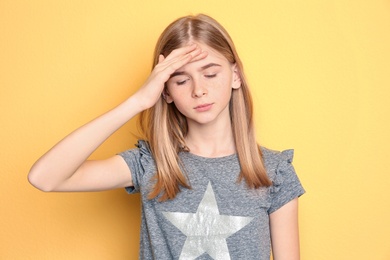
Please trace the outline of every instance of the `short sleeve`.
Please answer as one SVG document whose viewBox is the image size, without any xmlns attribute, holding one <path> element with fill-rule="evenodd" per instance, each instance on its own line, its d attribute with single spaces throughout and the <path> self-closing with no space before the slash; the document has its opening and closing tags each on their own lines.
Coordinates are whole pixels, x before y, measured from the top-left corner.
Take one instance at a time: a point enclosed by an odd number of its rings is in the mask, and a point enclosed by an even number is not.
<svg viewBox="0 0 390 260">
<path fill-rule="evenodd" d="M 141 140 L 136 144 L 137 148 L 131 149 L 117 154 L 122 157 L 127 164 L 131 172 L 132 178 L 133 186 L 127 187 L 124 189 L 130 194 L 139 192 L 141 188 L 143 181 L 144 176 L 148 173 L 154 173 L 155 169 L 155 164 L 148 146 L 147 142 Z"/>
<path fill-rule="evenodd" d="M 277 210 L 292 200 L 304 194 L 305 192 L 292 164 L 294 152 L 293 150 L 285 150 L 277 155 L 279 162 L 274 169 L 271 179 L 273 184 L 270 188 L 270 193 L 271 205 L 268 211 L 269 214 Z"/>
</svg>

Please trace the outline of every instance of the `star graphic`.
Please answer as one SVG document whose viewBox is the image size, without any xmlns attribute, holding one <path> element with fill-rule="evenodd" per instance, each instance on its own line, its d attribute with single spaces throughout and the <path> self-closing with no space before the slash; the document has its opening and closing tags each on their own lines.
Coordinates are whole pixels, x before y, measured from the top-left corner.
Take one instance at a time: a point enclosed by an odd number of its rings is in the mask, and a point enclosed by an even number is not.
<svg viewBox="0 0 390 260">
<path fill-rule="evenodd" d="M 196 213 L 166 212 L 162 212 L 165 217 L 184 234 L 187 236 L 179 259 L 194 259 L 206 252 L 214 259 L 223 259 L 225 260 L 230 259 L 230 256 L 226 240 L 230 236 L 238 231 L 248 224 L 253 218 L 251 217 L 245 217 L 224 215 L 220 215 L 214 193 L 211 184 L 209 183 L 203 198 L 197 209 Z"/>
</svg>

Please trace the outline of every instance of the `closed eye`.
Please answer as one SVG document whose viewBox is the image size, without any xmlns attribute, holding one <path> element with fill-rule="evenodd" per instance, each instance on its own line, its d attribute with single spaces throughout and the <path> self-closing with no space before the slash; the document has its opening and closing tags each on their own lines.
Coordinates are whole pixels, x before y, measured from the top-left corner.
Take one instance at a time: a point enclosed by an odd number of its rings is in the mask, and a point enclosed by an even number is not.
<svg viewBox="0 0 390 260">
<path fill-rule="evenodd" d="M 209 74 L 204 76 L 207 78 L 212 78 L 216 77 L 217 74 Z"/>
<path fill-rule="evenodd" d="M 179 81 L 176 82 L 177 85 L 184 85 L 187 81 L 188 79 L 185 80 Z"/>
</svg>

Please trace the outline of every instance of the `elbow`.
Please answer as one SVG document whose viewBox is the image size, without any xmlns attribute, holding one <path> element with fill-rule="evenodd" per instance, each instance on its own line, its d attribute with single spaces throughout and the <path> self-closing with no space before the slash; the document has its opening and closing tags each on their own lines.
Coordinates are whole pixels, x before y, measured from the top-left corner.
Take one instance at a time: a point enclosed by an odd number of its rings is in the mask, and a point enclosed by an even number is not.
<svg viewBox="0 0 390 260">
<path fill-rule="evenodd" d="M 46 181 L 45 180 L 39 172 L 33 167 L 28 174 L 27 178 L 29 183 L 34 187 L 41 191 L 46 192 L 50 192 L 54 191 L 54 188 Z"/>
<path fill-rule="evenodd" d="M 39 190 L 45 192 L 50 192 L 54 190 L 52 189 L 40 181 L 35 178 L 34 175 L 29 173 L 28 178 L 29 183 L 34 187 Z"/>
</svg>

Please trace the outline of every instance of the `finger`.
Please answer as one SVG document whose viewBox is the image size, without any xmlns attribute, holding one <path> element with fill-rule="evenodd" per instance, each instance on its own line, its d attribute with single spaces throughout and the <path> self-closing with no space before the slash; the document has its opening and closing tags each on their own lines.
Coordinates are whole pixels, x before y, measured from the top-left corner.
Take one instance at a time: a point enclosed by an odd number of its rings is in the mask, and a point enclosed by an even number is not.
<svg viewBox="0 0 390 260">
<path fill-rule="evenodd" d="M 189 63 L 201 60 L 207 57 L 208 56 L 208 52 L 204 51 L 202 51 L 198 54 L 194 55 L 190 61 L 189 62 Z"/>
<path fill-rule="evenodd" d="M 160 62 L 164 61 L 165 58 L 164 57 L 161 53 L 158 58 L 158 63 L 162 63 Z"/>
<path fill-rule="evenodd" d="M 192 45 L 187 45 L 183 47 L 175 49 L 168 55 L 167 56 L 165 59 L 169 59 L 167 60 L 173 59 L 180 56 L 188 54 L 197 49 L 199 47 L 195 44 L 190 44 Z"/>
<path fill-rule="evenodd" d="M 184 65 L 193 61 L 196 61 L 204 58 L 207 56 L 207 52 L 203 52 L 199 47 L 197 47 L 188 53 L 184 53 L 175 57 L 173 57 L 170 59 L 167 57 L 165 65 L 166 66 L 175 67 L 177 69 Z M 175 65 L 173 66 L 173 64 L 177 64 L 179 65 Z"/>
<path fill-rule="evenodd" d="M 179 57 L 173 61 L 168 64 L 166 68 L 169 68 L 169 74 L 171 74 L 180 68 L 187 64 L 191 61 L 192 57 L 190 54 L 187 54 L 180 57 Z"/>
<path fill-rule="evenodd" d="M 160 71 L 165 71 L 166 75 L 166 76 L 170 75 L 180 68 L 189 63 L 197 61 L 203 59 L 207 57 L 208 53 L 203 51 L 195 44 L 187 46 L 177 49 L 176 49 L 169 54 L 163 61 L 159 62 L 158 66 Z"/>
</svg>

